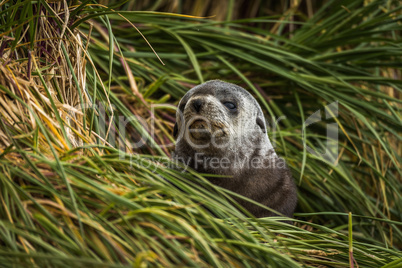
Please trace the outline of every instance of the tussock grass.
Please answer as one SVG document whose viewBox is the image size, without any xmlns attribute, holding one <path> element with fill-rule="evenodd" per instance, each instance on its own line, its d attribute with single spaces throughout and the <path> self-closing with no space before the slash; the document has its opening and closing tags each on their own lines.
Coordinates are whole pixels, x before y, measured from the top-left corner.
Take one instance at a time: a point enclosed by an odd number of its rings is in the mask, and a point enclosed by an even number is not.
<svg viewBox="0 0 402 268">
<path fill-rule="evenodd" d="M 307 7 L 307 16 L 302 16 L 303 9 L 293 6 L 281 16 L 253 18 L 236 17 L 229 12 L 224 16 L 238 21 L 222 21 L 177 15 L 172 7 L 160 5 L 150 7 L 166 13 L 134 11 L 131 3 L 109 2 L 110 8 L 95 2 L 2 1 L 0 6 L 0 264 L 5 267 L 27 266 L 38 267 L 72 266 L 133 267 L 142 266 L 293 267 L 362 267 L 398 267 L 401 263 L 401 191 L 400 98 L 401 86 L 400 7 L 392 1 L 329 1 L 323 7 Z M 270 119 L 286 116 L 269 134 L 279 154 L 285 157 L 299 186 L 299 205 L 293 226 L 281 222 L 282 218 L 254 219 L 229 203 L 231 192 L 212 186 L 200 174 L 172 169 L 169 160 L 173 139 L 171 135 L 176 101 L 193 85 L 215 78 L 237 83 L 249 89 L 258 99 Z M 326 147 L 326 128 L 328 123 L 337 124 L 339 131 L 339 155 L 335 162 L 325 161 L 305 150 L 303 136 L 308 146 L 321 153 Z M 303 131 L 303 123 L 312 113 L 335 101 L 339 104 L 338 114 Z M 136 28 L 144 35 L 163 61 L 163 65 Z M 140 148 L 131 146 L 133 142 L 144 142 Z"/>
</svg>

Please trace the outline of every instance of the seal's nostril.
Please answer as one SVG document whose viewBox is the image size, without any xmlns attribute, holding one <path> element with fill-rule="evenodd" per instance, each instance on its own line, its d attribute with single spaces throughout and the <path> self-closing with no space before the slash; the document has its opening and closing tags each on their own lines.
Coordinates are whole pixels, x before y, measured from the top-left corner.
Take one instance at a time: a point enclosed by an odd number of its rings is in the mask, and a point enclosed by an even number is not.
<svg viewBox="0 0 402 268">
<path fill-rule="evenodd" d="M 198 99 L 194 100 L 192 104 L 196 111 L 197 112 L 199 112 L 201 108 L 202 104 L 202 100 Z"/>
</svg>

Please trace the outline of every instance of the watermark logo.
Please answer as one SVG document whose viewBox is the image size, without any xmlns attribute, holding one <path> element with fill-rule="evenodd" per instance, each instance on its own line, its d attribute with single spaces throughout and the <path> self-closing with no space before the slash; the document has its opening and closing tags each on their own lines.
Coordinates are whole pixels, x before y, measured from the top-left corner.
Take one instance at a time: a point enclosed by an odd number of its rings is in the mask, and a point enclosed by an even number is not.
<svg viewBox="0 0 402 268">
<path fill-rule="evenodd" d="M 318 122 L 322 122 L 324 120 L 321 116 L 321 109 L 320 109 L 307 118 L 307 119 L 303 124 L 302 135 L 303 145 L 306 150 L 311 154 L 317 157 L 333 164 L 336 164 L 339 153 L 339 149 L 338 145 L 339 141 L 339 137 L 338 124 L 334 123 L 327 124 L 326 129 L 326 133 L 325 146 L 323 152 L 321 152 L 316 149 L 311 148 L 307 143 L 307 139 L 306 134 L 307 128 Z M 325 119 L 335 118 L 338 117 L 338 112 L 339 106 L 337 101 L 325 106 Z"/>
<path fill-rule="evenodd" d="M 171 141 L 160 144 L 155 143 L 155 134 L 157 127 L 155 120 L 155 108 L 151 105 L 150 115 L 145 118 L 135 115 L 128 117 L 112 113 L 114 106 L 106 108 L 102 104 L 96 105 L 88 104 L 84 106 L 78 105 L 74 110 L 70 111 L 72 117 L 84 110 L 88 114 L 96 114 L 98 132 L 94 133 L 101 142 L 106 145 L 119 148 L 122 152 L 122 157 L 126 157 L 126 152 L 134 151 L 146 146 L 154 148 L 171 150 L 175 144 Z M 210 122 L 207 117 L 199 115 L 186 121 L 184 120 L 185 116 L 179 112 L 180 119 L 182 127 L 179 132 L 178 139 L 185 139 L 193 148 L 201 150 L 213 146 L 217 148 L 225 150 L 225 146 L 229 146 L 235 143 L 239 146 L 245 147 L 249 147 L 254 144 L 253 140 L 256 136 L 261 135 L 261 130 L 253 125 L 240 123 L 235 129 L 231 129 L 213 126 L 217 123 Z M 313 141 L 313 135 L 307 135 L 307 132 L 316 124 L 321 123 L 332 118 L 337 118 L 339 106 L 337 100 L 318 110 L 308 117 L 302 125 L 301 133 L 303 145 L 306 151 L 317 158 L 330 163 L 336 165 L 339 153 L 338 142 L 339 131 L 337 122 L 326 124 L 326 136 Z M 287 116 L 281 116 L 277 118 L 272 118 L 271 122 L 266 121 L 267 130 L 270 134 L 271 142 L 268 137 L 268 142 L 270 149 L 275 149 L 277 144 L 277 129 L 280 121 L 285 120 Z M 195 133 L 200 132 L 196 136 L 200 137 L 211 136 L 210 140 L 204 139 L 202 144 L 196 143 L 189 137 Z M 192 123 L 200 120 L 206 124 L 200 123 L 194 128 L 190 130 Z M 215 142 L 221 137 L 226 135 L 228 139 L 224 142 Z M 242 138 L 233 140 L 233 136 Z M 208 135 L 204 134 L 208 131 Z"/>
</svg>

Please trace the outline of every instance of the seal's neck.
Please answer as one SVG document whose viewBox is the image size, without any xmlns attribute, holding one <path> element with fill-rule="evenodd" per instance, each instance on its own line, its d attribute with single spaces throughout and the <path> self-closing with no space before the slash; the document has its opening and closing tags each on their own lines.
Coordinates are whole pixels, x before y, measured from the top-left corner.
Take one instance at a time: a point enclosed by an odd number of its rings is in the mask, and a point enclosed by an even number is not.
<svg viewBox="0 0 402 268">
<path fill-rule="evenodd" d="M 207 173 L 219 175 L 237 176 L 241 176 L 242 173 L 250 174 L 250 170 L 266 169 L 271 167 L 277 158 L 274 150 L 268 150 L 264 149 L 256 149 L 254 152 L 245 154 L 244 152 L 232 152 L 228 154 L 208 154 L 197 152 L 190 153 L 184 156 L 176 155 L 176 158 L 185 164 L 201 173 Z"/>
</svg>

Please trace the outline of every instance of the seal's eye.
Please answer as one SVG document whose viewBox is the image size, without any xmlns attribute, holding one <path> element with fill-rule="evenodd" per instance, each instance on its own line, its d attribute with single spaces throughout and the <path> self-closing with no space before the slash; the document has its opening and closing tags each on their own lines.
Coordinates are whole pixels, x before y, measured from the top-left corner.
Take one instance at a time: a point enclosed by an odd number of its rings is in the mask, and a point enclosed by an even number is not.
<svg viewBox="0 0 402 268">
<path fill-rule="evenodd" d="M 236 111 L 237 108 L 235 104 L 231 102 L 224 102 L 223 105 L 227 107 L 230 111 Z"/>
</svg>

